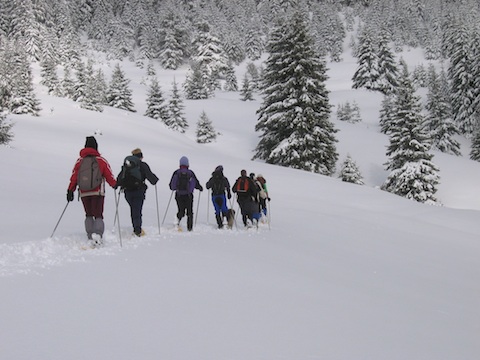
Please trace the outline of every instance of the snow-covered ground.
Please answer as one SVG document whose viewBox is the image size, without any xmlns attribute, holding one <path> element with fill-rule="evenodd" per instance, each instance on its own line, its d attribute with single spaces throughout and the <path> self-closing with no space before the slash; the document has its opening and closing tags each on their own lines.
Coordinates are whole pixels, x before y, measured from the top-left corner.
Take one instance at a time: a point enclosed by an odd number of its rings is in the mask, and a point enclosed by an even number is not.
<svg viewBox="0 0 480 360">
<path fill-rule="evenodd" d="M 238 93 L 219 92 L 214 99 L 184 102 L 190 127 L 186 135 L 170 131 L 157 121 L 142 116 L 145 109 L 145 72 L 128 63 L 121 64 L 132 82 L 137 114 L 106 107 L 103 114 L 84 110 L 71 101 L 47 96 L 43 87 L 37 87 L 43 110 L 40 117 L 15 116 L 14 142 L 0 148 L 1 163 L 0 304 L 0 359 L 67 359 L 272 360 L 277 359 L 472 360 L 480 357 L 480 269 L 478 263 L 480 256 L 480 164 L 468 159 L 468 142 L 463 140 L 463 158 L 436 153 L 433 160 L 441 169 L 438 196 L 444 206 L 429 206 L 409 201 L 378 189 L 387 176 L 383 166 L 388 138 L 377 131 L 380 95 L 350 88 L 356 62 L 345 53 L 345 62 L 329 65 L 329 87 L 332 105 L 355 100 L 360 106 L 363 122 L 355 125 L 336 122 L 340 162 L 349 153 L 363 174 L 366 186 L 343 183 L 339 179 L 250 161 L 259 136 L 254 131 L 259 100 L 242 102 Z M 143 150 L 145 160 L 160 179 L 156 187 L 150 186 L 144 208 L 144 226 L 147 236 L 132 239 L 128 207 L 122 195 L 119 205 L 122 248 L 115 220 L 115 193 L 108 188 L 105 201 L 106 247 L 84 251 L 83 208 L 77 200 L 69 204 L 53 238 L 51 234 L 66 204 L 66 190 L 71 170 L 86 137 L 96 133 L 100 151 L 118 174 L 123 158 L 138 146 Z M 215 167 L 221 164 L 232 184 L 242 169 L 264 175 L 269 184 L 271 225 L 262 224 L 258 230 L 217 230 L 207 191 L 195 194 L 196 225 L 192 233 L 173 231 L 175 205 L 167 185 L 182 155 L 189 156 L 191 167 L 204 185 Z M 203 110 L 221 133 L 216 143 L 202 145 L 195 142 L 195 126 Z M 183 83 L 184 70 L 157 73 L 167 99 L 174 74 L 178 84 Z M 403 55 L 411 65 L 417 65 L 420 53 L 412 51 Z M 238 78 L 242 80 L 244 69 L 238 68 Z"/>
</svg>

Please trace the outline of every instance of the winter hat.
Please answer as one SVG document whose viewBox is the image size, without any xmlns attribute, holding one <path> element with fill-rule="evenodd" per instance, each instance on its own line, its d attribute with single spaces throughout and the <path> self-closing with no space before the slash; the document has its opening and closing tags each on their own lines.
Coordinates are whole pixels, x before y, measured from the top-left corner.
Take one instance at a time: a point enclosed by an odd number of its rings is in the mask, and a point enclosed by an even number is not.
<svg viewBox="0 0 480 360">
<path fill-rule="evenodd" d="M 137 156 L 135 157 L 143 158 L 143 154 L 140 148 L 135 148 L 137 149 L 132 150 L 132 155 Z"/>
<path fill-rule="evenodd" d="M 92 136 L 87 136 L 86 139 L 85 148 L 92 148 L 96 150 L 98 150 L 98 145 L 96 139 Z"/>
<path fill-rule="evenodd" d="M 181 157 L 179 162 L 180 166 L 184 166 L 189 167 L 189 161 L 187 157 L 185 156 L 183 156 Z"/>
<path fill-rule="evenodd" d="M 250 175 L 249 175 L 251 179 L 254 179 L 255 178 L 255 174 L 254 173 L 250 173 Z"/>
<path fill-rule="evenodd" d="M 219 171 L 217 172 L 223 172 L 223 167 L 224 166 L 220 165 L 215 168 L 215 172 Z"/>
</svg>

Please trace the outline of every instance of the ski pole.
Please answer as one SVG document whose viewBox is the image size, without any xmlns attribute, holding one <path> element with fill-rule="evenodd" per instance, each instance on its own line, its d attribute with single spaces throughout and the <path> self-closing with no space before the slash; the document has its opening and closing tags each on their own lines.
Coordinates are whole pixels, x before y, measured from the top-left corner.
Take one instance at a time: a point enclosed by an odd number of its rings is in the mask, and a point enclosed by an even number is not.
<svg viewBox="0 0 480 360">
<path fill-rule="evenodd" d="M 119 224 L 118 225 L 118 230 L 120 247 L 123 247 L 122 239 L 121 234 L 121 229 L 119 217 L 118 207 L 120 199 L 120 191 L 121 191 L 120 189 L 117 197 L 117 191 L 114 191 L 115 196 L 116 208 L 116 213 L 115 217 L 114 226 L 115 228 L 115 223 Z"/>
<path fill-rule="evenodd" d="M 267 218 L 269 230 L 271 230 L 271 224 L 270 226 L 271 221 L 271 217 L 270 202 L 271 201 L 267 200 Z"/>
<path fill-rule="evenodd" d="M 160 220 L 159 209 L 158 198 L 157 185 L 155 184 L 156 203 L 157 215 L 157 219 L 159 234 L 161 234 L 160 225 Z"/>
<path fill-rule="evenodd" d="M 163 225 L 168 211 L 170 204 L 174 191 L 175 190 L 172 190 L 167 206 L 167 208 L 166 208 L 164 216 L 162 221 L 162 225 Z"/>
<path fill-rule="evenodd" d="M 198 213 L 200 201 L 201 193 L 203 192 L 199 191 L 199 194 L 197 203 L 197 207 L 195 217 L 195 227 L 197 223 L 197 221 Z"/>
<path fill-rule="evenodd" d="M 208 189 L 207 202 L 207 224 L 209 224 L 209 205 L 210 205 L 208 200 L 211 198 L 210 195 L 210 189 Z"/>
<path fill-rule="evenodd" d="M 67 203 L 62 213 L 50 237 L 51 238 L 52 238 L 62 218 L 66 210 L 69 203 L 69 201 L 67 201 Z"/>
</svg>

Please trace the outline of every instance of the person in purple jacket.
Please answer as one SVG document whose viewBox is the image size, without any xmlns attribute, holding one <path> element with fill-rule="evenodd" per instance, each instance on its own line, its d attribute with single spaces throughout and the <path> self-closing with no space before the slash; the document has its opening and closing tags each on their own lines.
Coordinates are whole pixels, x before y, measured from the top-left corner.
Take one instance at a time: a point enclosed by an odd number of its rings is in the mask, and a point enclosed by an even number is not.
<svg viewBox="0 0 480 360">
<path fill-rule="evenodd" d="M 176 217 L 179 223 L 184 216 L 187 215 L 187 228 L 190 232 L 193 228 L 193 193 L 195 189 L 203 192 L 203 189 L 194 172 L 189 169 L 189 159 L 185 156 L 181 156 L 179 163 L 179 168 L 172 175 L 169 185 L 170 189 L 175 192 L 175 198 L 177 203 L 178 211 Z"/>
</svg>

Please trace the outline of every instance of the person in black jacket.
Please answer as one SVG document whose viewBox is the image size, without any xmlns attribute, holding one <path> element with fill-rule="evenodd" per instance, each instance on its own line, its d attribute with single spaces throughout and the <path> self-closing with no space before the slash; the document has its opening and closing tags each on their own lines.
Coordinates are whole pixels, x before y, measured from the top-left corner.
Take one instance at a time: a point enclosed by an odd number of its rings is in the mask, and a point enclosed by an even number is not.
<svg viewBox="0 0 480 360">
<path fill-rule="evenodd" d="M 227 218 L 228 223 L 228 227 L 231 228 L 233 224 L 234 217 L 232 211 L 228 209 L 226 196 L 226 192 L 228 199 L 231 199 L 230 183 L 223 173 L 223 166 L 219 164 L 215 169 L 211 177 L 206 184 L 206 188 L 212 190 L 212 202 L 214 206 L 217 223 L 219 229 L 223 228 L 223 217 Z"/>
<path fill-rule="evenodd" d="M 255 201 L 257 194 L 256 186 L 250 177 L 247 176 L 246 170 L 241 170 L 241 175 L 236 181 L 232 188 L 232 191 L 237 194 L 237 200 L 242 214 L 242 218 L 244 226 L 249 226 L 254 223 L 254 219 L 253 215 L 256 205 Z M 250 224 L 246 221 L 249 220 Z"/>
<path fill-rule="evenodd" d="M 157 183 L 159 179 L 151 170 L 148 164 L 143 161 L 143 154 L 141 149 L 137 148 L 132 151 L 132 156 L 138 158 L 140 174 L 140 180 L 134 186 L 130 185 L 127 185 L 128 179 L 125 175 L 125 165 L 123 166 L 121 171 L 117 178 L 117 186 L 120 186 L 123 190 L 125 194 L 125 198 L 130 207 L 131 213 L 131 219 L 135 236 L 145 236 L 145 232 L 142 228 L 142 211 L 146 193 L 147 187 L 145 180 L 148 180 L 153 186 Z"/>
</svg>

